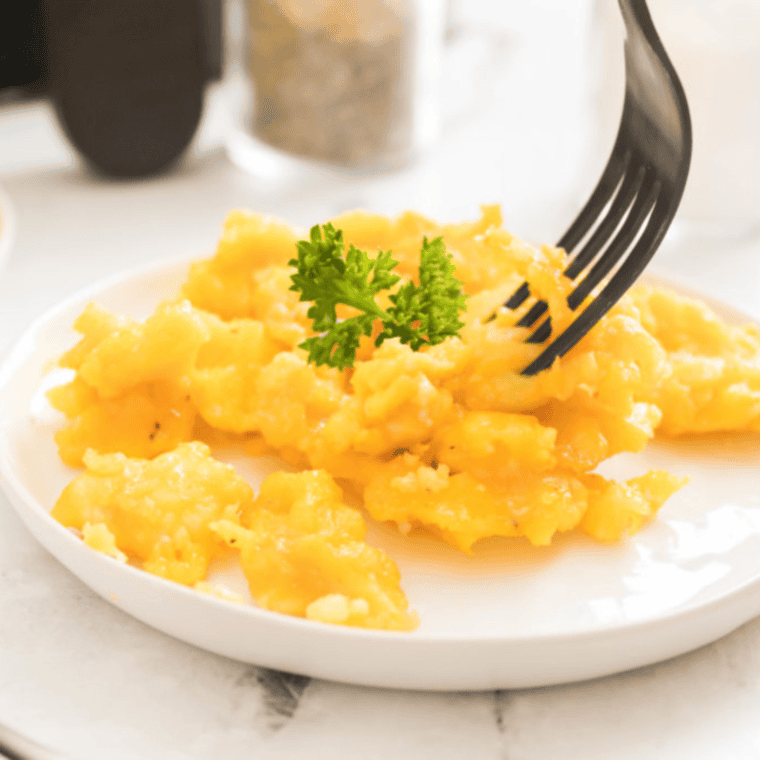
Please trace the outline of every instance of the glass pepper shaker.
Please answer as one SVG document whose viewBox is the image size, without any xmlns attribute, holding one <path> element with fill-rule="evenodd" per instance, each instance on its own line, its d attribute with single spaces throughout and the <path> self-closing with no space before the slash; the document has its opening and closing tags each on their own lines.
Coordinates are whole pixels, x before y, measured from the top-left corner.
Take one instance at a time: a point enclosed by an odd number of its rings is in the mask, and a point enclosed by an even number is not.
<svg viewBox="0 0 760 760">
<path fill-rule="evenodd" d="M 233 161 L 256 174 L 266 168 L 267 153 L 352 171 L 376 171 L 403 166 L 438 136 L 440 110 L 440 75 L 445 33 L 446 7 L 444 0 L 244 0 L 232 19 L 233 41 L 230 73 L 233 109 L 228 148 Z"/>
</svg>

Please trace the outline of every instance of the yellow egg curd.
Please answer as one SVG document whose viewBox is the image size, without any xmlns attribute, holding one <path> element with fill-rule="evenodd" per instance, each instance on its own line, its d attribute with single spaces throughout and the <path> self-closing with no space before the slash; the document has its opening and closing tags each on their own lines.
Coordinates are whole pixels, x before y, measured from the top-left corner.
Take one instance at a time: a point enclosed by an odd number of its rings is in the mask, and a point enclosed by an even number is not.
<svg viewBox="0 0 760 760">
<path fill-rule="evenodd" d="M 508 310 L 502 304 L 524 280 L 548 304 L 555 331 L 574 318 L 565 301 L 572 285 L 561 273 L 567 263 L 562 249 L 530 246 L 503 229 L 499 208 L 491 206 L 474 222 L 443 226 L 410 211 L 394 219 L 356 211 L 331 220 L 349 243 L 369 252 L 391 249 L 403 281 L 416 277 L 421 240 L 442 235 L 468 297 L 462 334 L 416 352 L 392 338 L 377 349 L 369 338 L 362 342 L 354 368 L 343 370 L 312 365 L 298 344 L 311 335 L 307 306 L 289 286 L 298 235 L 282 221 L 240 211 L 229 214 L 215 256 L 192 264 L 181 291 L 141 324 L 89 304 L 74 325 L 83 337 L 59 362 L 77 373 L 72 381 L 49 391 L 50 402 L 68 418 L 55 437 L 64 463 L 86 469 L 67 486 L 52 512 L 62 524 L 79 529 L 90 546 L 157 575 L 207 591 L 208 563 L 231 552 L 236 554 L 258 606 L 323 622 L 395 630 L 415 628 L 394 561 L 365 541 L 365 515 L 408 529 L 417 526 L 468 553 L 485 536 L 523 537 L 535 545 L 547 545 L 556 533 L 578 528 L 600 541 L 615 542 L 639 530 L 686 480 L 657 470 L 618 484 L 594 472 L 602 461 L 620 452 L 640 452 L 654 436 L 760 428 L 760 338 L 756 326 L 727 326 L 704 304 L 659 287 L 635 286 L 567 355 L 536 377 L 519 374 L 542 348 L 525 342 L 528 330 L 515 326 L 524 309 Z M 220 437 L 252 454 L 277 454 L 298 472 L 276 473 L 265 479 L 257 495 L 230 466 L 214 461 L 207 445 Z M 362 495 L 363 509 L 343 503 L 342 487 Z"/>
</svg>

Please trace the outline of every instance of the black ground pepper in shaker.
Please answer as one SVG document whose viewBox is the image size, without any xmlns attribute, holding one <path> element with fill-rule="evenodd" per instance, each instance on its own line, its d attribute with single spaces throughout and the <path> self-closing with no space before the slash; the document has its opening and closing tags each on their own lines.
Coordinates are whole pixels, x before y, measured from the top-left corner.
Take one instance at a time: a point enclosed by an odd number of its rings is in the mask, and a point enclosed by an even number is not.
<svg viewBox="0 0 760 760">
<path fill-rule="evenodd" d="M 364 168 L 405 162 L 413 147 L 414 52 L 415 5 L 392 0 L 247 0 L 247 42 L 246 63 L 256 97 L 248 128 L 262 141 L 289 154 L 345 167 Z"/>
</svg>

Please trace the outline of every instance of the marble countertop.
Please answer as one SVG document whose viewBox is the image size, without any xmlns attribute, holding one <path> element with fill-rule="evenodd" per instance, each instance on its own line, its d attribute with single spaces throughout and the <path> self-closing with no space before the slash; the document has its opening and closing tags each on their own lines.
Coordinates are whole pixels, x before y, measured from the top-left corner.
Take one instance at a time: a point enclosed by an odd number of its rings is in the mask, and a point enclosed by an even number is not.
<svg viewBox="0 0 760 760">
<path fill-rule="evenodd" d="M 682 759 L 760 758 L 760 621 L 753 621 L 711 645 L 668 662 L 595 681 L 528 690 L 466 693 L 403 692 L 347 686 L 263 669 L 206 653 L 155 631 L 101 600 L 35 543 L 4 497 L 0 497 L 0 721 L 77 760 L 160 760 L 329 757 L 525 760 Z M 66 143 L 46 102 L 0 103 L 0 184 L 16 209 L 16 239 L 0 277 L 0 354 L 6 350 L 33 318 L 60 299 L 105 276 L 149 261 L 212 250 L 226 211 L 237 206 L 275 213 L 304 226 L 359 205 L 388 213 L 411 207 L 444 221 L 475 217 L 480 203 L 501 202 L 507 227 L 533 241 L 555 241 L 590 192 L 613 137 L 597 133 L 592 118 L 594 72 L 590 2 L 539 0 L 520 10 L 483 0 L 462 9 L 464 54 L 473 67 L 473 79 L 453 82 L 450 92 L 468 107 L 448 111 L 444 135 L 431 153 L 401 172 L 367 177 L 324 175 L 317 184 L 268 189 L 231 164 L 221 146 L 223 88 L 210 91 L 202 129 L 184 161 L 170 173 L 152 179 L 118 182 L 92 177 Z M 664 273 L 760 317 L 760 242 L 750 239 L 718 244 L 714 239 L 690 238 L 676 229 L 658 254 L 654 266 Z"/>
</svg>

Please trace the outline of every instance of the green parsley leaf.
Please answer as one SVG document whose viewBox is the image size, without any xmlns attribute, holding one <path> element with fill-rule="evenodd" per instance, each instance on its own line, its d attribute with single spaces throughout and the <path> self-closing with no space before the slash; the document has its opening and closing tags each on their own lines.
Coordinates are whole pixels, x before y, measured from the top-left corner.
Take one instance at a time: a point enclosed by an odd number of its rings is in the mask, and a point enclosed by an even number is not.
<svg viewBox="0 0 760 760">
<path fill-rule="evenodd" d="M 396 285 L 401 278 L 391 272 L 398 264 L 389 251 L 379 252 L 375 258 L 351 245 L 344 256 L 343 232 L 328 224 L 311 228 L 310 240 L 297 242 L 297 256 L 288 263 L 297 269 L 291 276 L 293 284 L 290 289 L 300 293 L 300 301 L 313 302 L 307 313 L 313 323 L 314 335 L 298 345 L 309 352 L 309 361 L 342 369 L 353 365 L 362 335 L 371 336 L 375 320 L 381 320 L 383 327 L 375 342 L 378 347 L 388 338 L 396 337 L 416 351 L 425 345 L 434 345 L 451 336 L 457 336 L 464 323 L 459 320 L 459 312 L 465 308 L 466 297 L 462 292 L 462 284 L 454 275 L 455 269 L 441 237 L 431 241 L 424 239 L 421 251 L 419 270 L 419 284 L 408 282 L 388 297 L 393 305 L 387 310 L 381 309 L 375 301 L 375 295 Z M 336 306 L 340 303 L 355 308 L 361 314 L 347 319 L 337 320 Z"/>
<path fill-rule="evenodd" d="M 387 310 L 393 321 L 385 325 L 385 330 L 378 338 L 376 344 L 380 345 L 386 337 L 399 337 L 402 343 L 409 343 L 414 351 L 426 344 L 434 345 L 453 335 L 458 335 L 464 323 L 459 320 L 459 311 L 464 310 L 466 297 L 461 290 L 462 284 L 454 275 L 455 268 L 440 236 L 430 242 L 425 238 L 422 245 L 419 269 L 419 286 L 410 281 L 388 298 L 394 305 Z"/>
</svg>

